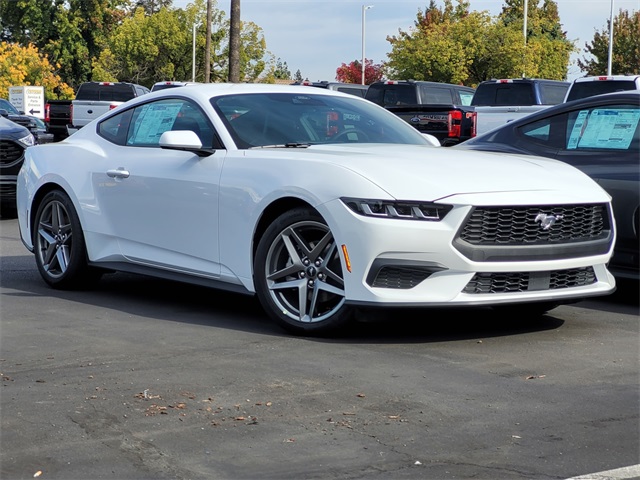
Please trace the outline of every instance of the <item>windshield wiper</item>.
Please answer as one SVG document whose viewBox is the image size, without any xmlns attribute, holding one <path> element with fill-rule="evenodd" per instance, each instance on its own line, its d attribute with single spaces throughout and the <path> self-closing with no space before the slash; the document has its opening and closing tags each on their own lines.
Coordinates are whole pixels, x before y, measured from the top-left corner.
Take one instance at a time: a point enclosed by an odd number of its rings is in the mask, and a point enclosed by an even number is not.
<svg viewBox="0 0 640 480">
<path fill-rule="evenodd" d="M 267 145 L 250 147 L 250 149 L 273 148 L 306 148 L 312 145 L 309 143 L 289 142 L 291 143 L 279 144 Z"/>
</svg>

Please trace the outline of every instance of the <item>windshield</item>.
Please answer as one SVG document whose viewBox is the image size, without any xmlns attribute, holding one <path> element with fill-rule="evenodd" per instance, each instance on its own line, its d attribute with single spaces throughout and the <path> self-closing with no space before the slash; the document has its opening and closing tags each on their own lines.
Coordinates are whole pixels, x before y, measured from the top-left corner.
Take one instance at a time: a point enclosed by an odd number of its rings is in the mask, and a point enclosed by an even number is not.
<svg viewBox="0 0 640 480">
<path fill-rule="evenodd" d="M 211 103 L 224 120 L 238 148 L 247 148 L 267 146 L 302 146 L 316 144 L 349 143 L 371 143 L 424 144 L 428 143 L 416 129 L 395 115 L 369 102 L 356 98 L 304 93 L 261 93 L 257 94 L 230 95 L 211 98 Z"/>
<path fill-rule="evenodd" d="M 8 113 L 13 114 L 19 114 L 19 112 L 13 104 L 12 104 L 8 101 L 4 99 L 0 99 L 0 109 L 4 109 L 8 111 Z"/>
</svg>

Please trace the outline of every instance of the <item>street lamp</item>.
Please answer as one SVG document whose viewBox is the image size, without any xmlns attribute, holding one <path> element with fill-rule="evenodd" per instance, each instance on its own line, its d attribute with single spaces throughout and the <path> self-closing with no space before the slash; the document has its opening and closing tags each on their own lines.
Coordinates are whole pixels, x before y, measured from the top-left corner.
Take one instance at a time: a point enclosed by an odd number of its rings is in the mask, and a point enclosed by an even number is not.
<svg viewBox="0 0 640 480">
<path fill-rule="evenodd" d="M 362 71 L 362 77 L 361 81 L 362 85 L 365 85 L 365 14 L 366 10 L 373 8 L 373 5 L 366 6 L 362 4 L 362 61 L 361 65 Z"/>
<path fill-rule="evenodd" d="M 614 10 L 614 0 L 611 0 L 610 5 L 610 11 L 609 34 L 609 41 L 608 58 L 608 62 L 607 75 L 610 76 L 612 75 L 612 65 L 613 43 L 613 36 L 614 16 L 613 18 Z"/>
<path fill-rule="evenodd" d="M 192 81 L 195 82 L 196 70 L 196 29 L 197 23 L 194 22 L 193 27 L 193 38 L 192 59 Z"/>
</svg>

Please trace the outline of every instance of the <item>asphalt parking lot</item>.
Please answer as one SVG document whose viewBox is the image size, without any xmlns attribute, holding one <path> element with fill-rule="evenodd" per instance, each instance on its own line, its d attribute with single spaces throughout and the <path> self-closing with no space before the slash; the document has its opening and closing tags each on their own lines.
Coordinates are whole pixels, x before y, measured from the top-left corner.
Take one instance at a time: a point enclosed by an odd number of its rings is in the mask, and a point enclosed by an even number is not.
<svg viewBox="0 0 640 480">
<path fill-rule="evenodd" d="M 637 284 L 626 284 L 613 296 L 558 308 L 537 321 L 499 317 L 482 310 L 439 310 L 386 313 L 375 323 L 359 324 L 339 339 L 294 338 L 270 323 L 252 298 L 124 274 L 106 276 L 98 289 L 72 292 L 51 291 L 39 278 L 32 255 L 19 243 L 16 220 L 0 220 L 0 324 L 1 422 L 0 477 L 4 480 L 35 478 L 62 479 L 564 479 L 575 477 L 631 479 L 640 477 L 639 309 Z"/>
</svg>

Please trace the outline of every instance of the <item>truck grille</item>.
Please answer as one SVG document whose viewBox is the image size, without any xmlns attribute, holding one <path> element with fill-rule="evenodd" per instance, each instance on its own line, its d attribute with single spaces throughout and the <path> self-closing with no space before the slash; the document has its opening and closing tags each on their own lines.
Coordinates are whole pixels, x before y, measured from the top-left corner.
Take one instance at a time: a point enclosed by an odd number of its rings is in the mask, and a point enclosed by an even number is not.
<svg viewBox="0 0 640 480">
<path fill-rule="evenodd" d="M 588 285 L 595 283 L 596 277 L 592 267 L 540 272 L 477 273 L 463 290 L 463 293 L 474 294 L 487 294 L 551 290 L 555 290 Z"/>
<path fill-rule="evenodd" d="M 4 168 L 13 166 L 22 160 L 24 152 L 24 148 L 18 144 L 12 141 L 8 140 L 0 140 L 0 167 Z"/>
</svg>

